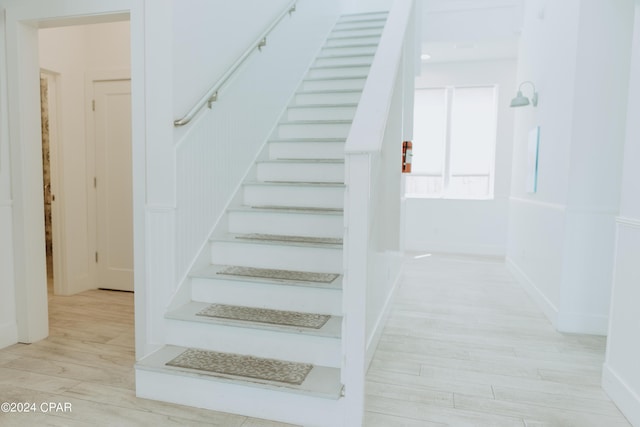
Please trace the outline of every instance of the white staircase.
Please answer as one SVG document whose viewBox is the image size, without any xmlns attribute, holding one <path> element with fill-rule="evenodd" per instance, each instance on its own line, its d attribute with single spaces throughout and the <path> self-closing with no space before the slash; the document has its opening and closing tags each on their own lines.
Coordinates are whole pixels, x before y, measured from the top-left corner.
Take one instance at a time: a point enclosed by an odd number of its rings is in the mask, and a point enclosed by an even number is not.
<svg viewBox="0 0 640 427">
<path fill-rule="evenodd" d="M 249 178 L 243 183 L 237 204 L 227 210 L 226 230 L 215 231 L 208 247 L 210 265 L 191 272 L 189 284 L 192 301 L 166 314 L 166 346 L 136 364 L 137 396 L 308 426 L 344 426 L 345 401 L 341 375 L 343 357 L 342 328 L 342 253 L 344 189 L 344 145 L 386 18 L 386 12 L 342 16 L 297 91 Z M 198 349 L 198 362 L 208 366 L 208 359 L 228 357 L 254 373 L 246 373 L 223 369 L 166 365 L 188 349 Z M 258 378 L 251 362 L 256 359 L 261 363 L 290 366 L 292 370 L 310 369 L 300 384 L 269 378 Z M 202 315 L 211 305 L 231 312 L 249 314 L 249 318 Z M 314 327 L 283 322 L 283 318 L 323 319 L 323 325 Z"/>
</svg>

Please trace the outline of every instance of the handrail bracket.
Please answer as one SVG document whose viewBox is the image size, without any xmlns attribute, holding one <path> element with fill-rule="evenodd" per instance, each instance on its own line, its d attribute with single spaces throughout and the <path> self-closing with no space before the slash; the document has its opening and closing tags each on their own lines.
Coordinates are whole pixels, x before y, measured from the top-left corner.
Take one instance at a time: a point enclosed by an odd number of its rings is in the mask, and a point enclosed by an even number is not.
<svg viewBox="0 0 640 427">
<path fill-rule="evenodd" d="M 218 97 L 218 91 L 216 91 L 208 98 L 207 103 L 209 109 L 213 108 L 212 107 L 212 104 L 217 101 Z"/>
<path fill-rule="evenodd" d="M 294 4 L 288 11 L 289 15 L 291 16 L 296 10 L 296 4 Z"/>
<path fill-rule="evenodd" d="M 267 45 L 267 41 L 266 37 L 265 37 L 261 39 L 257 46 L 259 51 L 262 51 L 262 48 L 266 46 Z"/>
</svg>

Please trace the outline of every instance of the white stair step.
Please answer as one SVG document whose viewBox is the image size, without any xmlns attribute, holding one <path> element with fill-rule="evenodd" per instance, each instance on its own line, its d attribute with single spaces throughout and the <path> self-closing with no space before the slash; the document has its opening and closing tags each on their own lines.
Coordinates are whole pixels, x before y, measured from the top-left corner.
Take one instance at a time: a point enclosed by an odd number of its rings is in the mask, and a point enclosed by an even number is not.
<svg viewBox="0 0 640 427">
<path fill-rule="evenodd" d="M 211 263 L 272 269 L 314 271 L 321 273 L 342 273 L 342 245 L 315 244 L 281 241 L 241 239 L 242 235 L 231 234 L 222 238 L 212 239 L 210 243 L 211 253 Z"/>
<path fill-rule="evenodd" d="M 301 86 L 302 91 L 338 90 L 362 90 L 366 82 L 366 76 L 355 76 L 357 77 L 341 78 L 311 79 L 304 80 Z"/>
<path fill-rule="evenodd" d="M 312 139 L 313 140 L 271 140 L 268 145 L 269 155 L 270 159 L 326 159 L 330 158 L 337 159 L 344 159 L 344 140 L 328 141 L 330 140 L 320 141 Z"/>
<path fill-rule="evenodd" d="M 167 342 L 175 345 L 229 353 L 236 353 L 266 358 L 270 358 L 302 363 L 309 363 L 334 367 L 340 367 L 341 349 L 340 335 L 342 319 L 333 315 L 322 328 L 318 329 L 273 325 L 259 322 L 237 321 L 226 319 L 216 319 L 196 315 L 199 311 L 208 307 L 210 303 L 192 302 L 166 315 Z"/>
<path fill-rule="evenodd" d="M 281 122 L 278 126 L 278 136 L 281 138 L 320 138 L 324 137 L 335 138 L 346 138 L 351 127 L 351 120 L 310 120 L 308 121 L 301 121 Z M 320 96 L 323 95 L 319 93 L 316 95 Z"/>
<path fill-rule="evenodd" d="M 374 18 L 355 20 L 340 20 L 334 27 L 333 31 L 345 29 L 350 29 L 373 28 L 378 28 L 382 26 L 386 23 L 386 17 L 380 17 L 378 18 Z"/>
<path fill-rule="evenodd" d="M 364 37 L 377 36 L 379 37 L 382 33 L 384 26 L 371 25 L 366 27 L 354 29 L 334 29 L 331 33 L 330 37 L 344 37 L 342 36 L 351 37 Z"/>
<path fill-rule="evenodd" d="M 276 183 L 248 182 L 243 185 L 243 204 L 251 206 L 277 206 L 300 207 L 337 208 L 342 209 L 344 204 L 344 185 L 335 184 L 303 183 Z"/>
<path fill-rule="evenodd" d="M 219 377 L 207 372 L 167 366 L 166 363 L 181 354 L 187 348 L 168 345 L 164 347 L 136 364 L 136 393 L 138 397 L 158 400 L 248 416 L 262 418 L 308 426 L 327 427 L 342 425 L 344 414 L 344 400 L 340 398 L 342 388 L 339 369 L 322 366 L 314 366 L 301 386 L 261 383 L 247 379 Z"/>
<path fill-rule="evenodd" d="M 295 211 L 280 209 L 243 207 L 228 210 L 228 228 L 230 233 L 241 234 L 257 233 L 283 235 L 294 235 L 316 237 L 343 237 L 343 219 L 342 212 L 336 211 Z"/>
<path fill-rule="evenodd" d="M 316 66 L 310 68 L 307 74 L 307 78 L 335 78 L 358 77 L 368 73 L 370 66 L 343 66 L 321 67 L 314 67 Z"/>
<path fill-rule="evenodd" d="M 287 112 L 287 120 L 292 121 L 327 120 L 352 121 L 358 104 L 338 104 L 336 105 L 324 104 L 315 105 L 311 104 L 308 105 L 301 105 L 290 107 Z"/>
<path fill-rule="evenodd" d="M 370 66 L 373 61 L 374 56 L 373 54 L 357 55 L 348 55 L 336 54 L 334 55 L 318 56 L 314 62 L 314 66 L 318 67 L 329 66 L 359 66 L 363 65 Z"/>
<path fill-rule="evenodd" d="M 354 22 L 370 20 L 375 19 L 385 19 L 389 16 L 387 11 L 376 11 L 374 12 L 370 12 L 350 14 L 345 14 L 340 17 L 338 21 L 339 23 L 348 22 Z"/>
<path fill-rule="evenodd" d="M 358 102 L 361 96 L 362 90 L 337 90 L 333 91 L 300 91 L 295 94 L 295 102 L 296 106 L 305 105 L 328 105 L 349 104 L 353 104 Z"/>
<path fill-rule="evenodd" d="M 243 305 L 284 310 L 307 312 L 311 313 L 315 312 L 339 316 L 342 312 L 342 276 L 339 276 L 330 283 L 295 280 L 278 279 L 271 277 L 254 277 L 220 274 L 227 266 L 216 265 L 212 264 L 192 273 L 190 277 L 192 299 L 197 301 L 235 305 Z"/>
<path fill-rule="evenodd" d="M 291 181 L 314 182 L 329 182 L 344 183 L 344 162 L 339 160 L 321 159 L 316 160 L 286 160 L 257 162 L 256 174 L 258 181 Z"/>
<path fill-rule="evenodd" d="M 336 46 L 325 46 L 322 50 L 322 55 L 374 55 L 377 49 L 377 45 L 375 42 L 371 44 L 359 44 Z"/>
<path fill-rule="evenodd" d="M 380 36 L 376 35 L 372 36 L 357 36 L 341 35 L 339 36 L 329 37 L 325 43 L 325 47 L 351 46 L 356 45 L 361 45 L 378 44 Z"/>
</svg>

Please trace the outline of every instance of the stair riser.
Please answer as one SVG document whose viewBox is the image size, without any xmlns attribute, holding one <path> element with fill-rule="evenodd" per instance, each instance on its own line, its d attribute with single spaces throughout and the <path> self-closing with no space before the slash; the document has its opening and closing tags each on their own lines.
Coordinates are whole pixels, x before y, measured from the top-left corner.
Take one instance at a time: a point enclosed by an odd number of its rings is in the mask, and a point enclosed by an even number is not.
<svg viewBox="0 0 640 427">
<path fill-rule="evenodd" d="M 382 27 L 378 28 L 356 29 L 351 30 L 347 29 L 338 29 L 331 32 L 331 37 L 380 37 L 382 33 Z"/>
<path fill-rule="evenodd" d="M 246 282 L 233 280 L 194 278 L 190 281 L 192 285 L 192 299 L 195 301 L 233 305 L 268 308 L 278 310 L 325 314 L 341 316 L 342 306 L 341 291 L 337 289 L 324 289 L 316 287 L 289 285 L 281 285 L 272 283 Z"/>
<path fill-rule="evenodd" d="M 229 213 L 229 233 L 246 234 L 256 233 L 263 234 L 286 235 L 295 235 L 313 237 L 324 237 L 341 238 L 343 234 L 343 215 L 323 214 L 291 213 L 261 212 L 233 211 Z"/>
<path fill-rule="evenodd" d="M 386 19 L 385 17 L 370 17 L 356 20 L 340 20 L 335 24 L 334 30 L 349 28 L 349 29 L 358 28 L 378 26 L 384 26 Z"/>
<path fill-rule="evenodd" d="M 360 100 L 361 92 L 330 92 L 324 93 L 320 92 L 308 93 L 299 93 L 295 95 L 295 101 L 297 105 L 318 105 L 351 104 L 356 103 Z"/>
<path fill-rule="evenodd" d="M 352 120 L 355 114 L 356 107 L 326 106 L 328 107 L 316 107 L 294 108 L 289 108 L 287 115 L 288 120 L 292 121 L 301 120 L 312 120 L 316 119 L 321 120 Z"/>
<path fill-rule="evenodd" d="M 330 367 L 340 367 L 341 349 L 341 340 L 337 338 L 331 338 L 299 334 L 294 331 L 287 333 L 266 330 L 197 322 L 192 322 L 170 319 L 166 319 L 167 333 L 167 343 L 180 346 L 223 352 L 232 353 L 304 363 L 310 363 Z"/>
<path fill-rule="evenodd" d="M 341 16 L 338 21 L 339 23 L 348 22 L 357 22 L 365 20 L 380 19 L 386 19 L 389 13 L 384 11 L 380 11 L 378 12 L 369 12 L 365 13 L 349 14 Z"/>
<path fill-rule="evenodd" d="M 244 204 L 250 206 L 279 206 L 302 207 L 337 208 L 343 208 L 344 202 L 344 188 L 337 187 L 319 187 L 293 186 L 267 186 L 245 185 L 244 190 Z"/>
<path fill-rule="evenodd" d="M 363 90 L 367 78 L 359 78 L 361 79 L 327 80 L 308 80 L 303 82 L 302 86 L 302 90 L 308 91 L 329 90 Z"/>
<path fill-rule="evenodd" d="M 375 44 L 370 46 L 355 46 L 331 47 L 327 46 L 322 49 L 321 55 L 325 56 L 338 55 L 363 55 L 367 54 L 371 55 L 375 54 L 377 47 Z"/>
<path fill-rule="evenodd" d="M 233 413 L 251 417 L 268 419 L 312 427 L 331 427 L 344 426 L 344 399 L 334 400 L 297 394 L 286 391 L 277 391 L 219 381 L 211 381 L 204 377 L 179 375 L 145 370 L 138 368 L 136 372 L 136 396 L 146 398 L 229 413 Z"/>
<path fill-rule="evenodd" d="M 369 66 L 359 66 L 357 67 L 349 67 L 327 68 L 311 68 L 306 76 L 309 78 L 339 78 L 354 77 L 358 77 L 368 74 Z"/>
<path fill-rule="evenodd" d="M 344 183 L 344 164 L 340 163 L 336 164 L 326 163 L 260 163 L 257 167 L 257 179 L 260 181 L 283 181 L 306 182 L 333 182 Z"/>
<path fill-rule="evenodd" d="M 365 65 L 370 66 L 373 60 L 373 55 L 366 55 L 368 56 L 338 57 L 321 57 L 315 60 L 314 66 L 318 67 L 333 66 L 358 66 Z"/>
<path fill-rule="evenodd" d="M 323 123 L 319 124 L 309 123 L 293 123 L 289 124 L 282 124 L 278 126 L 278 136 L 283 139 L 294 138 L 346 138 L 350 129 L 350 123 Z"/>
<path fill-rule="evenodd" d="M 377 44 L 379 40 L 379 36 L 362 36 L 360 37 L 341 37 L 331 38 L 326 41 L 325 47 L 335 47 L 340 46 L 362 44 L 362 45 L 371 44 Z"/>
<path fill-rule="evenodd" d="M 338 248 L 330 248 L 295 246 L 288 246 L 272 244 L 257 244 L 238 242 L 215 241 L 211 243 L 211 263 L 216 264 L 253 267 L 262 268 L 317 272 L 322 273 L 342 273 L 342 250 Z"/>
<path fill-rule="evenodd" d="M 269 158 L 274 159 L 340 159 L 344 158 L 344 142 L 271 142 L 269 145 Z"/>
</svg>

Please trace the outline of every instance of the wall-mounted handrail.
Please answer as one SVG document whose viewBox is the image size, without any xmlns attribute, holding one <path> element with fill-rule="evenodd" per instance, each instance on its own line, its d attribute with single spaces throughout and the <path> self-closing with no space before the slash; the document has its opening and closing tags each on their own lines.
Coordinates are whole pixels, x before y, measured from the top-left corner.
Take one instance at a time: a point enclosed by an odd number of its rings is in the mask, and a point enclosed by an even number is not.
<svg viewBox="0 0 640 427">
<path fill-rule="evenodd" d="M 271 32 L 282 20 L 287 14 L 291 15 L 296 9 L 297 0 L 290 2 L 283 11 L 257 39 L 236 61 L 225 73 L 205 94 L 183 117 L 174 121 L 174 126 L 179 127 L 188 124 L 204 106 L 211 108 L 213 102 L 217 101 L 219 91 L 235 72 L 255 50 L 261 51 L 267 42 L 267 37 Z"/>
</svg>

